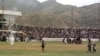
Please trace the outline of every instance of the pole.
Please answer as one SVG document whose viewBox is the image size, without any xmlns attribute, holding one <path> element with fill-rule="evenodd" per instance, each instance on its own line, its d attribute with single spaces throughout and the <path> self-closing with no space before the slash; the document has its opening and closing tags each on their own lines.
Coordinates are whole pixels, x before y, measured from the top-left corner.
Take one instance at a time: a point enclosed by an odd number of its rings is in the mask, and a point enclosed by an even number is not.
<svg viewBox="0 0 100 56">
<path fill-rule="evenodd" d="M 4 1 L 5 0 L 1 0 L 1 6 L 2 8 L 1 9 L 2 13 L 0 15 L 0 21 L 2 21 L 4 18 L 4 3 L 3 5 Z M 1 30 L 3 28 L 3 24 L 1 23 L 0 24 L 1 26 Z"/>
<path fill-rule="evenodd" d="M 72 8 L 71 11 L 72 9 L 71 15 L 72 13 L 72 29 L 74 25 L 73 24 L 73 6 Z"/>
<path fill-rule="evenodd" d="M 2 16 L 4 13 L 4 0 L 2 0 Z"/>
</svg>

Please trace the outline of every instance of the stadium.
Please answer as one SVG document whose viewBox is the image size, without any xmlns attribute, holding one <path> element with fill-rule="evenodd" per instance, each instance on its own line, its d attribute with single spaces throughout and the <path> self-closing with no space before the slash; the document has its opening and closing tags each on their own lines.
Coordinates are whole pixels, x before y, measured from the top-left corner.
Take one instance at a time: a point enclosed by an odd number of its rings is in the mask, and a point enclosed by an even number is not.
<svg viewBox="0 0 100 56">
<path fill-rule="evenodd" d="M 100 28 L 99 24 L 100 15 L 99 17 L 100 11 L 100 3 L 98 3 L 81 7 L 74 6 L 70 5 L 63 5 L 57 2 L 57 0 L 50 0 L 40 3 L 39 1 L 35 0 L 26 1 L 26 0 L 6 0 L 0 0 L 0 56 L 100 56 Z"/>
</svg>

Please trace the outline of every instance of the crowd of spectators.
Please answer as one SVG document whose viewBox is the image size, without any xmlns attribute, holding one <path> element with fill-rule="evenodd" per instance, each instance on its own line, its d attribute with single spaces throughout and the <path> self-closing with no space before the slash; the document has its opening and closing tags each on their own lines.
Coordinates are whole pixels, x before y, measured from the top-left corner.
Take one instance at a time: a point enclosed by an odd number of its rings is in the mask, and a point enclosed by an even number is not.
<svg viewBox="0 0 100 56">
<path fill-rule="evenodd" d="M 13 28 L 13 30 L 17 31 L 21 31 L 23 33 L 15 33 L 14 36 L 16 40 L 24 41 L 27 40 L 27 41 L 30 40 L 34 40 L 32 39 L 36 40 L 34 39 L 41 40 L 43 39 L 41 38 L 79 38 L 77 37 L 84 38 L 93 38 L 100 39 L 100 29 L 95 29 L 87 28 L 89 29 L 84 28 L 78 29 L 80 28 L 76 29 L 78 28 L 74 29 L 76 28 L 72 29 L 74 28 L 58 28 L 52 27 L 54 28 L 48 27 L 40 27 L 34 26 L 36 27 L 28 26 L 18 25 L 14 25 Z M 1 37 L 5 38 L 4 39 L 9 36 L 9 35 L 10 34 L 5 32 L 2 36 L 0 33 L 0 41 L 2 38 Z"/>
<path fill-rule="evenodd" d="M 25 32 L 23 34 L 19 33 L 21 34 L 17 33 L 16 32 L 16 37 L 22 38 L 22 40 L 26 37 L 28 37 L 30 39 L 37 39 L 41 40 L 43 38 L 79 38 L 77 37 L 86 38 L 95 38 L 100 39 L 100 29 L 90 29 L 92 28 L 85 29 L 87 28 L 81 29 L 79 29 L 75 28 L 77 29 L 69 28 L 56 28 L 52 27 L 54 28 L 48 27 L 40 27 L 34 26 L 36 27 L 28 26 L 19 25 L 15 25 L 13 26 L 14 30 L 19 31 Z"/>
</svg>

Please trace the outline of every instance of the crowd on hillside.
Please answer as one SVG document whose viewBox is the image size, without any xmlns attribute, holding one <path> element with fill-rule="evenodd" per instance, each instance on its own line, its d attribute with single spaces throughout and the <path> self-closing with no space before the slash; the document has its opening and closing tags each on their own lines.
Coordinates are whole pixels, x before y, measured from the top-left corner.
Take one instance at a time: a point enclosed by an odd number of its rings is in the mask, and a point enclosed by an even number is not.
<svg viewBox="0 0 100 56">
<path fill-rule="evenodd" d="M 97 38 L 100 39 L 100 29 L 91 29 L 90 27 L 89 29 L 72 29 L 72 28 L 67 28 L 67 29 L 66 28 L 50 28 L 50 27 L 37 27 L 37 26 L 33 27 L 32 26 L 15 25 L 13 26 L 14 30 L 16 30 L 16 31 L 21 31 L 24 32 L 24 34 L 18 34 L 16 36 L 19 36 L 21 39 L 22 37 L 24 38 L 25 36 L 31 39 L 42 39 L 42 38 L 68 38 L 69 37 L 69 38 L 78 38 L 78 37 L 81 37 L 81 38 Z M 24 35 L 24 36 L 23 36 Z"/>
</svg>

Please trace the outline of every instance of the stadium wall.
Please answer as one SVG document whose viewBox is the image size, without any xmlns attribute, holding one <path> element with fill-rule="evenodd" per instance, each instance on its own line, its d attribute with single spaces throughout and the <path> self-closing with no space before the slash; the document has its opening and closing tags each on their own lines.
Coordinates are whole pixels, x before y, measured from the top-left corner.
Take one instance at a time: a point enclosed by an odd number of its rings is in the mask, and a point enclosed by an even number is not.
<svg viewBox="0 0 100 56">
<path fill-rule="evenodd" d="M 43 38 L 44 41 L 62 41 L 64 39 L 62 38 Z M 99 39 L 91 39 L 91 41 L 99 41 Z M 87 41 L 87 39 L 82 39 L 82 41 Z M 74 39 L 72 38 L 71 38 L 72 40 Z"/>
</svg>

